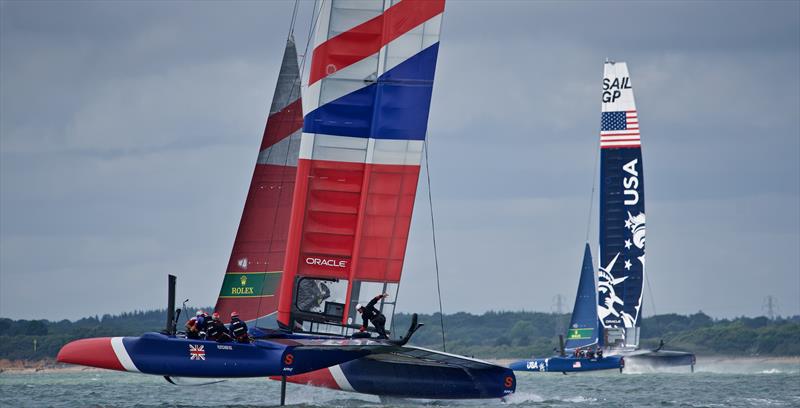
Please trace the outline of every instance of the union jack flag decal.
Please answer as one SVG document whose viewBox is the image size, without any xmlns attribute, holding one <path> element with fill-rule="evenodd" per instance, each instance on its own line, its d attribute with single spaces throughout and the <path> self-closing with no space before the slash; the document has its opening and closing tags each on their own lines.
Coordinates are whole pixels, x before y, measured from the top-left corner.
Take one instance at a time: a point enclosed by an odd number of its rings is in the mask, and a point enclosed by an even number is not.
<svg viewBox="0 0 800 408">
<path fill-rule="evenodd" d="M 204 345 L 191 345 L 190 343 L 189 348 L 190 360 L 205 360 L 206 358 L 205 356 Z"/>
</svg>

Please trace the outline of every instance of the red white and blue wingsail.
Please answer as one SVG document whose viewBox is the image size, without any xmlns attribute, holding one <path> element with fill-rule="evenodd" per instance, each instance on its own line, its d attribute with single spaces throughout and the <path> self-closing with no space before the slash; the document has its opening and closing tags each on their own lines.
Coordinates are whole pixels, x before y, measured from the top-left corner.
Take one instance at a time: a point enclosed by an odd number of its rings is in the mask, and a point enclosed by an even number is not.
<svg viewBox="0 0 800 408">
<path fill-rule="evenodd" d="M 598 316 L 605 333 L 600 338 L 608 348 L 634 348 L 638 346 L 645 262 L 645 225 L 644 184 L 639 119 L 635 104 L 631 81 L 626 62 L 606 62 L 604 72 L 602 98 L 601 140 L 600 211 L 598 289 Z"/>
<path fill-rule="evenodd" d="M 240 223 L 215 309 L 226 319 L 232 311 L 238 311 L 242 320 L 250 321 L 275 314 L 278 306 L 278 294 L 286 252 L 286 243 L 294 189 L 302 125 L 302 110 L 300 94 L 300 72 L 294 39 L 290 36 L 287 41 L 276 87 Z"/>
<path fill-rule="evenodd" d="M 299 156 L 296 187 L 288 239 L 284 279 L 281 285 L 278 321 L 287 327 L 296 327 L 298 323 L 327 322 L 344 327 L 355 324 L 355 305 L 383 292 L 395 293 L 401 276 L 427 126 L 439 42 L 439 36 L 444 0 L 358 1 L 322 1 L 314 39 L 314 47 L 303 101 L 304 121 Z M 387 318 L 393 314 L 393 303 L 381 302 Z"/>
</svg>

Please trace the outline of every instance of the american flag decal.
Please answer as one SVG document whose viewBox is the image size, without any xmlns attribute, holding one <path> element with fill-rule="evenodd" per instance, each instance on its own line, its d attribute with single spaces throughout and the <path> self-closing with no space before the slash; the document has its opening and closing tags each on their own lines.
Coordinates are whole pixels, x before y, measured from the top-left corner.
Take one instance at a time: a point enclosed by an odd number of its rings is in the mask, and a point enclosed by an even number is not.
<svg viewBox="0 0 800 408">
<path fill-rule="evenodd" d="M 601 138 L 600 148 L 616 148 L 641 147 L 638 115 L 637 111 L 632 110 L 630 111 L 606 112 L 602 112 L 601 130 L 600 134 Z"/>
<path fill-rule="evenodd" d="M 190 360 L 205 360 L 206 358 L 205 356 L 204 345 L 191 345 L 190 343 L 189 348 Z"/>
</svg>

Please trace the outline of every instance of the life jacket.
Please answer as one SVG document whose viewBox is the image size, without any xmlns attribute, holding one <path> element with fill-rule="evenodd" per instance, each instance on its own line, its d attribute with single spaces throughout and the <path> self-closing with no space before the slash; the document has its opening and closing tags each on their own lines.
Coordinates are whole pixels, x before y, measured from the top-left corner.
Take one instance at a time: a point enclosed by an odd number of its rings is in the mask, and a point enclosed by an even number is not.
<svg viewBox="0 0 800 408">
<path fill-rule="evenodd" d="M 224 334 L 228 332 L 224 325 L 220 322 L 212 320 L 209 324 L 207 330 L 207 337 L 216 340 L 218 340 L 223 337 Z"/>
<path fill-rule="evenodd" d="M 238 318 L 232 318 L 230 326 L 230 330 L 232 333 L 234 338 L 238 341 L 244 341 L 248 340 L 248 331 L 246 323 L 245 323 Z"/>
</svg>

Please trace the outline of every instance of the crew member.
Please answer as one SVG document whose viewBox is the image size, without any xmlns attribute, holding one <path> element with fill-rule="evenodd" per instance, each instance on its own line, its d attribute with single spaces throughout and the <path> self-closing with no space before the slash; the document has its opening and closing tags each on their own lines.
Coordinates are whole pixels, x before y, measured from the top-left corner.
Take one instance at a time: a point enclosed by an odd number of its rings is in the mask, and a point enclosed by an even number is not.
<svg viewBox="0 0 800 408">
<path fill-rule="evenodd" d="M 203 310 L 199 310 L 194 314 L 195 323 L 195 327 L 197 327 L 197 333 L 200 337 L 202 339 L 206 338 L 206 327 L 209 320 L 208 315 Z"/>
<path fill-rule="evenodd" d="M 235 311 L 231 313 L 230 333 L 232 333 L 233 337 L 237 342 L 242 343 L 250 343 L 250 337 L 248 334 L 248 329 L 246 323 L 240 320 L 238 312 Z"/>
<path fill-rule="evenodd" d="M 185 326 L 186 330 L 186 335 L 187 339 L 200 339 L 200 335 L 199 331 L 197 327 L 197 322 L 196 318 L 191 318 L 186 324 Z"/>
<path fill-rule="evenodd" d="M 386 318 L 379 310 L 375 308 L 375 304 L 380 300 L 389 297 L 388 293 L 384 293 L 373 298 L 366 306 L 359 304 L 356 306 L 357 310 L 362 316 L 363 323 L 360 330 L 364 331 L 368 328 L 368 323 L 371 322 L 375 327 L 376 331 L 379 335 L 378 338 L 383 339 L 388 339 L 385 329 Z"/>
<path fill-rule="evenodd" d="M 232 340 L 232 338 L 228 332 L 228 330 L 225 326 L 220 319 L 220 313 L 214 312 L 212 316 L 212 320 L 207 327 L 207 338 L 219 342 L 227 342 Z"/>
<path fill-rule="evenodd" d="M 196 318 L 197 327 L 199 331 L 204 331 L 207 321 L 207 317 L 206 313 L 202 310 L 198 310 L 196 313 L 195 320 Z"/>
</svg>

